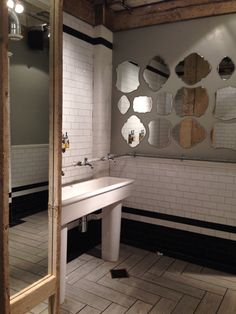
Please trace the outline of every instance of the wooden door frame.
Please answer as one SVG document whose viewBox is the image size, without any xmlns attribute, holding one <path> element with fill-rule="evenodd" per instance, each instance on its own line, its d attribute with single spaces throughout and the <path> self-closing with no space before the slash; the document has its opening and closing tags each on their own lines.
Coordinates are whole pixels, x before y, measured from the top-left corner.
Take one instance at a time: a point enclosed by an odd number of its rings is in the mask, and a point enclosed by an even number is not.
<svg viewBox="0 0 236 314">
<path fill-rule="evenodd" d="M 5 0 L 0 1 L 0 174 L 0 267 L 0 303 L 1 313 L 6 314 L 19 314 L 24 313 L 49 297 L 49 312 L 55 314 L 60 313 L 60 296 L 59 292 L 60 286 L 60 231 L 61 227 L 60 223 L 61 217 L 61 141 L 62 119 L 62 14 L 63 0 L 51 0 L 50 29 L 51 27 L 50 46 L 50 111 L 49 118 L 50 122 L 49 141 L 49 203 L 48 207 L 49 223 L 49 262 L 48 275 L 11 297 L 9 291 L 9 260 L 8 245 L 9 223 L 9 175 L 8 171 L 9 167 L 9 136 L 8 101 L 8 14 Z"/>
</svg>

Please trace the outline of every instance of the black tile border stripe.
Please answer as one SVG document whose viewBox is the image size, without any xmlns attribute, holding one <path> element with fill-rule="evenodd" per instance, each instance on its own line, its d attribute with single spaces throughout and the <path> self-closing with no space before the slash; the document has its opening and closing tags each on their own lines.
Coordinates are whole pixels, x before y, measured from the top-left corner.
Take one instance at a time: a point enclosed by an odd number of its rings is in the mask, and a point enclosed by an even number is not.
<svg viewBox="0 0 236 314">
<path fill-rule="evenodd" d="M 37 183 L 28 185 L 21 186 L 12 188 L 12 191 L 11 196 L 12 194 L 12 193 L 22 191 L 36 188 L 41 187 L 48 186 L 48 182 L 41 182 Z"/>
<path fill-rule="evenodd" d="M 133 214 L 136 215 L 141 216 L 169 221 L 177 223 L 180 223 L 193 226 L 202 227 L 207 229 L 211 229 L 221 231 L 232 233 L 236 233 L 236 227 L 231 225 L 227 225 L 216 223 L 199 220 L 178 216 L 149 211 L 131 208 L 125 207 L 123 207 L 122 210 L 125 213 Z"/>
<path fill-rule="evenodd" d="M 102 45 L 112 50 L 113 48 L 113 44 L 107 40 L 101 37 L 94 38 L 83 33 L 72 28 L 68 26 L 63 24 L 63 32 L 86 42 L 93 45 Z"/>
</svg>

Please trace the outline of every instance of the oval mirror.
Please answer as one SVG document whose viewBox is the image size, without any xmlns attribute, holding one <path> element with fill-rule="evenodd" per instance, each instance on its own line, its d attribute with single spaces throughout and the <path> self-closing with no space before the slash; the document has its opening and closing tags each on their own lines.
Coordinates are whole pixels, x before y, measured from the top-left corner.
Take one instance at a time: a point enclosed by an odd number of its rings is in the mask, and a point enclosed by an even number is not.
<svg viewBox="0 0 236 314">
<path fill-rule="evenodd" d="M 148 126 L 149 126 L 149 136 L 148 140 L 149 144 L 156 147 L 157 148 L 163 148 L 169 145 L 170 144 L 171 136 L 171 123 L 167 120 L 163 118 L 158 118 L 158 119 L 151 121 Z"/>
<path fill-rule="evenodd" d="M 131 61 L 126 61 L 120 64 L 119 64 L 116 70 L 117 76 L 116 85 L 117 89 L 121 91 L 122 92 L 127 93 L 131 92 L 135 90 L 139 87 L 139 74 L 140 68 L 138 64 Z"/>
<path fill-rule="evenodd" d="M 133 103 L 133 108 L 135 112 L 142 113 L 146 113 L 151 111 L 152 107 L 152 99 L 151 97 L 143 96 L 137 96 L 139 97 L 135 97 Z"/>
<path fill-rule="evenodd" d="M 49 34 L 50 27 L 49 22 L 49 2 L 22 0 L 21 3 L 25 10 L 21 13 L 10 12 L 14 9 L 9 9 L 9 43 L 8 48 L 12 55 L 9 59 L 10 119 L 10 151 L 11 164 L 10 171 L 10 193 L 11 191 L 9 242 L 9 253 L 10 291 L 12 295 L 48 274 L 48 187 L 49 133 Z M 11 32 L 14 25 L 18 25 L 18 33 Z"/>
<path fill-rule="evenodd" d="M 175 70 L 178 77 L 182 79 L 185 83 L 189 85 L 193 85 L 199 82 L 209 74 L 211 70 L 211 67 L 208 61 L 204 59 L 204 57 L 196 53 L 192 53 L 183 60 L 177 65 Z"/>
<path fill-rule="evenodd" d="M 232 60 L 228 57 L 224 57 L 221 61 L 218 67 L 218 72 L 220 76 L 223 80 L 229 80 L 235 70 L 235 66 Z"/>
<path fill-rule="evenodd" d="M 162 88 L 162 87 L 166 82 L 168 79 L 170 75 L 170 70 L 168 66 L 165 62 L 160 56 L 155 56 L 150 62 L 146 67 L 146 68 L 143 73 L 144 80 L 145 80 L 151 90 L 152 89 L 153 91 L 157 91 Z"/>
<path fill-rule="evenodd" d="M 190 148 L 204 140 L 206 136 L 206 132 L 204 128 L 194 119 L 190 118 L 185 118 L 178 124 L 172 129 L 172 136 L 178 143 L 181 147 L 186 148 Z"/>
<path fill-rule="evenodd" d="M 218 89 L 216 93 L 216 97 L 215 116 L 219 119 L 224 120 L 228 120 L 236 118 L 236 88 L 234 87 L 230 87 L 229 85 L 229 87 Z"/>
<path fill-rule="evenodd" d="M 180 89 L 179 89 L 175 97 L 174 102 L 175 112 L 176 110 L 177 115 L 181 116 L 194 116 L 199 117 L 203 115 L 207 109 L 209 101 L 208 95 L 206 89 L 202 87 L 192 88 L 188 88 L 184 87 Z"/>
<path fill-rule="evenodd" d="M 172 110 L 173 100 L 173 95 L 171 93 L 165 92 L 159 92 L 157 96 L 157 113 L 161 115 L 166 115 L 170 114 Z"/>
<path fill-rule="evenodd" d="M 146 130 L 143 124 L 139 118 L 136 116 L 134 115 L 130 117 L 123 126 L 121 132 L 123 137 L 127 143 L 130 147 L 136 147 L 144 138 L 146 134 Z"/>
<path fill-rule="evenodd" d="M 124 95 L 120 98 L 120 99 L 118 103 L 118 107 L 120 112 L 123 114 L 124 114 L 129 110 L 130 106 L 130 102 L 128 98 Z"/>
<path fill-rule="evenodd" d="M 215 148 L 224 148 L 229 149 L 236 150 L 236 123 L 223 123 L 219 122 L 215 124 L 211 134 L 212 146 Z"/>
</svg>

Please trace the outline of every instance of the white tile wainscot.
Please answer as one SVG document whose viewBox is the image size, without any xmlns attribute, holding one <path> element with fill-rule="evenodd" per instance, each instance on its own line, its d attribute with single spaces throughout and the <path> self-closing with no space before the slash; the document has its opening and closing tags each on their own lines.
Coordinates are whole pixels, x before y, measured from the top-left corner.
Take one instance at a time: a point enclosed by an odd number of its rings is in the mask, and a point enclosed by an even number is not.
<svg viewBox="0 0 236 314">
<path fill-rule="evenodd" d="M 133 180 L 109 177 L 102 177 L 104 178 L 95 179 L 84 182 L 62 187 L 62 212 L 61 223 L 62 227 L 61 232 L 61 290 L 61 303 L 63 303 L 65 298 L 67 245 L 67 235 L 68 229 L 67 225 L 71 222 L 102 208 L 102 259 L 114 262 L 119 259 L 120 230 L 121 220 L 121 213 L 122 201 L 126 198 L 131 195 L 131 185 L 133 184 Z"/>
</svg>

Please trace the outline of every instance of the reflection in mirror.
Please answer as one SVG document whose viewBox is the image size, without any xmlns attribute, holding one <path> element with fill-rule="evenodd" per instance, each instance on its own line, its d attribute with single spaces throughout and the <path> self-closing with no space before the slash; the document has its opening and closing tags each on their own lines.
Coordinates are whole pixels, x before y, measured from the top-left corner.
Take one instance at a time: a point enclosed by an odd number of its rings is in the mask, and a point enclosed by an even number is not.
<svg viewBox="0 0 236 314">
<path fill-rule="evenodd" d="M 22 0 L 25 9 L 23 13 L 12 15 L 9 20 L 9 32 L 11 32 L 11 25 L 18 25 L 23 36 L 17 36 L 14 41 L 11 34 L 9 38 L 9 49 L 11 57 L 9 59 L 9 83 L 10 97 L 9 101 L 10 111 L 10 146 L 11 150 L 10 155 L 11 159 L 10 174 L 10 189 L 11 195 L 10 208 L 9 252 L 10 258 L 10 291 L 11 295 L 40 279 L 48 273 L 48 215 L 47 211 L 48 203 L 48 153 L 49 131 L 49 15 L 49 5 L 41 1 Z"/>
<path fill-rule="evenodd" d="M 170 71 L 168 66 L 162 58 L 158 56 L 155 56 L 146 67 L 143 74 L 144 78 L 150 89 L 157 91 L 165 84 L 168 79 L 170 75 Z"/>
<path fill-rule="evenodd" d="M 126 61 L 120 64 L 119 64 L 116 70 L 117 74 L 117 78 L 116 85 L 117 89 L 121 91 L 121 92 L 128 93 L 133 91 L 137 89 L 139 85 L 139 73 L 140 69 L 139 65 L 131 61 Z"/>
<path fill-rule="evenodd" d="M 211 69 L 209 62 L 206 60 L 201 56 L 196 53 L 192 53 L 177 65 L 175 70 L 177 75 L 188 85 L 192 85 L 197 83 L 207 76 L 210 73 Z"/>
<path fill-rule="evenodd" d="M 135 147 L 142 141 L 145 136 L 146 132 L 146 130 L 143 124 L 140 119 L 136 116 L 132 115 L 127 121 L 122 128 L 121 132 L 123 137 L 127 143 L 130 147 Z"/>
<path fill-rule="evenodd" d="M 223 123 L 219 122 L 215 124 L 213 129 L 212 132 L 212 146 L 215 148 L 224 148 L 236 150 L 236 123 Z"/>
<path fill-rule="evenodd" d="M 118 107 L 121 113 L 124 114 L 129 110 L 130 106 L 130 102 L 126 96 L 124 94 L 120 99 L 118 103 Z"/>
<path fill-rule="evenodd" d="M 167 115 L 171 113 L 172 109 L 173 101 L 173 97 L 171 93 L 165 92 L 159 92 L 157 96 L 157 113 L 161 115 Z"/>
<path fill-rule="evenodd" d="M 138 96 L 140 97 L 135 97 L 133 103 L 133 108 L 135 112 L 142 113 L 146 113 L 151 111 L 152 107 L 152 99 L 151 97 L 143 96 Z"/>
<path fill-rule="evenodd" d="M 171 124 L 168 120 L 161 118 L 157 118 L 159 119 L 154 120 L 149 123 L 149 136 L 148 140 L 149 144 L 154 146 L 158 148 L 163 148 L 169 145 L 170 144 L 171 136 Z"/>
<path fill-rule="evenodd" d="M 235 66 L 232 60 L 228 57 L 224 57 L 220 63 L 218 68 L 218 72 L 220 76 L 223 80 L 229 80 L 232 75 L 235 69 Z"/>
<path fill-rule="evenodd" d="M 191 118 L 186 118 L 183 120 L 172 129 L 172 136 L 178 143 L 178 144 L 184 148 L 190 148 L 204 140 L 206 136 L 206 132 L 204 128 L 195 120 Z"/>
<path fill-rule="evenodd" d="M 203 115 L 207 109 L 209 100 L 206 89 L 201 87 L 193 88 L 188 88 L 182 87 L 184 88 L 179 89 L 175 97 L 175 105 L 174 105 L 177 115 L 182 116 L 194 116 L 199 117 Z"/>
<path fill-rule="evenodd" d="M 227 88 L 218 89 L 216 93 L 216 99 L 215 116 L 219 119 L 224 120 L 228 120 L 236 118 L 236 88 L 232 87 L 225 87 Z"/>
</svg>

